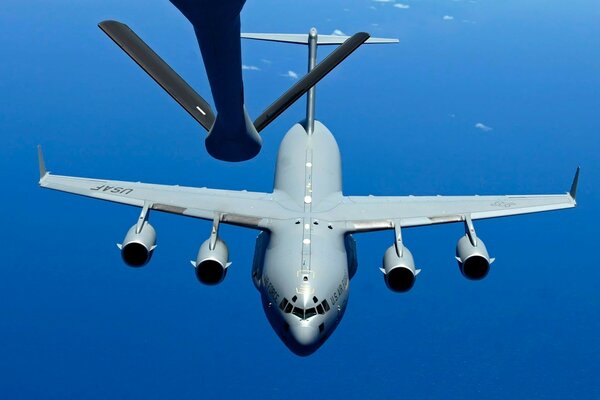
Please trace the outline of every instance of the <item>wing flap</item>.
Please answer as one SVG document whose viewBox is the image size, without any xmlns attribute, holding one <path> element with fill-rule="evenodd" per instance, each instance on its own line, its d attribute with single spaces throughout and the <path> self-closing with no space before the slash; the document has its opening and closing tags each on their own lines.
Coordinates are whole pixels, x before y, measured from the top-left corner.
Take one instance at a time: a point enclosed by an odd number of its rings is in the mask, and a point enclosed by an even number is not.
<svg viewBox="0 0 600 400">
<path fill-rule="evenodd" d="M 160 211 L 203 219 L 212 220 L 217 215 L 221 215 L 221 222 L 258 229 L 265 228 L 269 220 L 287 218 L 287 213 L 272 198 L 272 194 L 255 192 L 222 190 L 214 189 L 151 184 L 144 183 L 84 178 L 55 175 L 47 173 L 38 181 L 41 187 L 122 204 L 141 207 L 148 203 L 150 209 Z"/>
<path fill-rule="evenodd" d="M 391 229 L 398 220 L 402 227 L 411 227 L 464 221 L 468 214 L 474 220 L 501 217 L 571 208 L 577 206 L 574 198 L 569 194 L 563 195 L 503 196 L 405 196 L 393 197 L 355 196 L 345 197 L 343 202 L 332 212 L 334 220 L 344 221 L 348 230 L 358 232 Z"/>
</svg>

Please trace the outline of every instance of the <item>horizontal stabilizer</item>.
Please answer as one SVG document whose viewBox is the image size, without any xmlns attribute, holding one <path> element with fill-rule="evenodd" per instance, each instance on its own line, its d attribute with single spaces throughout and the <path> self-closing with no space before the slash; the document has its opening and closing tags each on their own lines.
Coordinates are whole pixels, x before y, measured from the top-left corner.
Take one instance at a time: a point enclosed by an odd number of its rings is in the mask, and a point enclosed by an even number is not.
<svg viewBox="0 0 600 400">
<path fill-rule="evenodd" d="M 267 108 L 254 122 L 255 129 L 259 132 L 269 124 L 320 81 L 326 75 L 330 72 L 368 39 L 370 35 L 364 32 L 358 32 L 347 40 L 316 66 L 278 99 Z"/>
<path fill-rule="evenodd" d="M 259 33 L 242 33 L 240 37 L 247 39 L 267 41 L 308 45 L 309 41 L 309 34 L 281 34 Z M 329 35 L 323 35 L 319 34 L 317 40 L 317 45 L 341 45 L 351 36 Z M 387 44 L 398 43 L 399 39 L 377 38 L 370 38 L 363 43 L 368 44 Z"/>
<path fill-rule="evenodd" d="M 186 82 L 134 32 L 126 25 L 117 21 L 109 21 L 100 22 L 99 27 L 170 95 L 199 123 L 209 132 L 214 123 L 215 117 L 208 103 Z"/>
</svg>

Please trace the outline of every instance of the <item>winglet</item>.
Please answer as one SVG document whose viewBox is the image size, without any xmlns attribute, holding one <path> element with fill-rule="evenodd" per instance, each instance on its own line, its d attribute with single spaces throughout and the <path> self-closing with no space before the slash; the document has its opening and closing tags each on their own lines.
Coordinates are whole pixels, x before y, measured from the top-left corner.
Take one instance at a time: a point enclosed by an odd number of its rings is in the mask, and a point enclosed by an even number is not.
<svg viewBox="0 0 600 400">
<path fill-rule="evenodd" d="M 38 162 L 39 166 L 40 180 L 47 174 L 47 171 L 45 165 L 42 149 L 41 145 L 37 145 L 38 153 Z"/>
<path fill-rule="evenodd" d="M 580 167 L 578 166 L 576 170 L 575 176 L 574 176 L 573 180 L 569 193 L 569 194 L 575 202 L 576 200 L 576 195 L 578 184 L 579 177 L 580 171 Z"/>
</svg>

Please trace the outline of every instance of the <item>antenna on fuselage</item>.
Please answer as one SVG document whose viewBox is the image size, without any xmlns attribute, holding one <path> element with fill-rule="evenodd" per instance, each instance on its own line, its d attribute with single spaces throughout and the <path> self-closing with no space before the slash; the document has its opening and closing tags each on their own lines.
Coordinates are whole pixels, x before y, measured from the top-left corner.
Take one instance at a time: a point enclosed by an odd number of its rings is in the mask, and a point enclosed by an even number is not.
<svg viewBox="0 0 600 400">
<path fill-rule="evenodd" d="M 241 33 L 242 38 L 267 41 L 309 45 L 309 72 L 264 111 L 253 123 L 258 133 L 274 120 L 303 95 L 307 92 L 307 115 L 305 128 L 308 134 L 312 133 L 314 126 L 315 96 L 315 85 L 353 52 L 364 43 L 371 44 L 398 43 L 398 39 L 390 39 L 370 38 L 369 34 L 362 31 L 351 36 L 325 35 L 318 35 L 316 29 L 312 28 L 308 34 L 276 34 L 254 33 Z M 341 45 L 317 65 L 316 60 L 317 55 L 316 48 L 320 45 Z"/>
</svg>

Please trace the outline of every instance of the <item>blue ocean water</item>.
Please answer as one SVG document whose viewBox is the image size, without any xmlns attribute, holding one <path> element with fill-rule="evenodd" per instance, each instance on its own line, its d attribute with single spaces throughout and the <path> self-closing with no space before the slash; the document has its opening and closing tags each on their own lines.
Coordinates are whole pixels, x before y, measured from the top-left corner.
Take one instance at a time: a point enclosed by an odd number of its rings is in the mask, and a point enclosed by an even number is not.
<svg viewBox="0 0 600 400">
<path fill-rule="evenodd" d="M 115 245 L 137 218 L 138 210 L 39 189 L 35 145 L 43 144 L 48 169 L 59 174 L 234 189 L 271 191 L 277 145 L 288 128 L 303 117 L 304 105 L 301 101 L 263 132 L 265 146 L 258 158 L 238 166 L 211 160 L 204 150 L 202 129 L 95 26 L 104 18 L 125 21 L 203 95 L 211 96 L 191 27 L 169 2 L 50 2 L 5 0 L 0 7 L 0 133 L 0 171 L 4 181 L 0 237 L 4 259 L 0 269 L 0 397 L 9 399 L 122 398 L 283 398 L 309 396 L 319 398 L 451 398 L 600 399 L 600 272 L 595 252 L 599 219 L 600 79 L 600 2 L 589 0 L 563 2 L 415 1 L 247 1 L 242 20 L 245 31 L 304 32 L 315 25 L 321 33 L 368 31 L 376 36 L 401 38 L 400 45 L 362 47 L 317 87 L 317 116 L 336 136 L 343 156 L 345 194 L 430 194 L 559 193 L 567 191 L 576 166 L 583 167 L 576 210 L 478 222 L 478 233 L 497 260 L 489 276 L 481 282 L 466 281 L 460 274 L 452 256 L 463 226 L 453 225 L 406 230 L 404 237 L 422 271 L 411 293 L 400 295 L 387 291 L 378 267 L 393 238 L 390 232 L 358 235 L 359 271 L 351 283 L 351 300 L 343 322 L 326 344 L 309 359 L 292 355 L 271 330 L 249 275 L 256 232 L 223 226 L 222 235 L 229 245 L 233 264 L 224 283 L 214 288 L 199 285 L 188 262 L 209 234 L 210 223 L 155 213 L 152 218 L 160 243 L 150 265 L 137 271 L 124 266 Z M 264 43 L 244 43 L 244 64 L 258 68 L 245 71 L 247 108 L 254 117 L 294 82 L 288 71 L 302 75 L 306 67 L 305 48 Z"/>
</svg>

